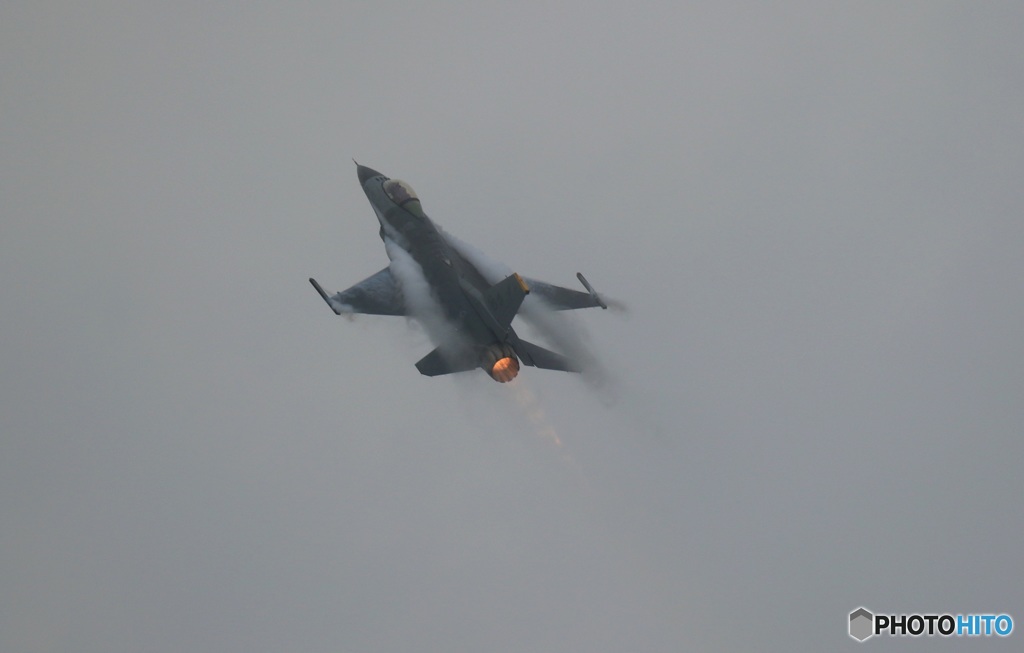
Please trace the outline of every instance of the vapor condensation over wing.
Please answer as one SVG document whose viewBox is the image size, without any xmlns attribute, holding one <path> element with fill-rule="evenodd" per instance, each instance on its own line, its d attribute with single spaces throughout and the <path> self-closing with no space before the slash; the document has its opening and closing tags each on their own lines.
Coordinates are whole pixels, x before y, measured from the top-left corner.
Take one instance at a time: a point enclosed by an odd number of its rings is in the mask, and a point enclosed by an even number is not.
<svg viewBox="0 0 1024 653">
<path fill-rule="evenodd" d="M 434 345 L 453 349 L 457 349 L 463 344 L 458 334 L 458 330 L 447 320 L 424 275 L 421 267 L 408 252 L 389 239 L 385 239 L 385 248 L 391 262 L 389 267 L 400 285 L 409 315 L 421 324 Z"/>
</svg>

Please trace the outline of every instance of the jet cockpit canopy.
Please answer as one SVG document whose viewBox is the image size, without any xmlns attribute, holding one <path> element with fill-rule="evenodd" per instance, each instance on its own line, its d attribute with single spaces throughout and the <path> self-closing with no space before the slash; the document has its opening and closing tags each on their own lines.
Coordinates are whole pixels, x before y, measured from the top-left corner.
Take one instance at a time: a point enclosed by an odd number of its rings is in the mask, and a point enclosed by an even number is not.
<svg viewBox="0 0 1024 653">
<path fill-rule="evenodd" d="M 420 201 L 412 187 L 407 183 L 403 181 L 395 179 L 389 179 L 383 183 L 383 189 L 390 199 L 396 204 L 414 215 L 421 218 L 425 217 Z"/>
</svg>

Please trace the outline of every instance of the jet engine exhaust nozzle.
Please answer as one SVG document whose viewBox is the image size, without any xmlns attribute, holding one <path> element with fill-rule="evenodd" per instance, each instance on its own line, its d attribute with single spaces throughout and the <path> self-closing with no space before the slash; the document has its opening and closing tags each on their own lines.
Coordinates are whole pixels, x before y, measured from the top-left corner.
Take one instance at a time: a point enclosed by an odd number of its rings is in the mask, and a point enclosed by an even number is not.
<svg viewBox="0 0 1024 653">
<path fill-rule="evenodd" d="M 483 350 L 481 357 L 481 366 L 491 378 L 500 383 L 505 383 L 514 379 L 518 375 L 520 368 L 520 363 L 512 348 L 506 344 L 493 343 Z"/>
</svg>

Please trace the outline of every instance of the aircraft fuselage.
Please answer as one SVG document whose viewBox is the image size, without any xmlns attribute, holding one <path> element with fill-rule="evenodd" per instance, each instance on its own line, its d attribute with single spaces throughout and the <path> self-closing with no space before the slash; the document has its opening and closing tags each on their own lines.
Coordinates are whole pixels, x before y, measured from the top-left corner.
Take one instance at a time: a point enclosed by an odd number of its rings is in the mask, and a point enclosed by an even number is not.
<svg viewBox="0 0 1024 653">
<path fill-rule="evenodd" d="M 479 298 L 489 285 L 480 273 L 451 248 L 437 227 L 423 211 L 420 201 L 408 185 L 401 181 L 393 180 L 370 168 L 358 166 L 358 174 L 365 193 L 378 218 L 382 240 L 391 242 L 408 253 L 419 266 L 446 319 L 454 326 L 462 337 L 479 346 L 505 341 L 512 329 L 490 326 L 480 313 L 482 306 Z"/>
</svg>

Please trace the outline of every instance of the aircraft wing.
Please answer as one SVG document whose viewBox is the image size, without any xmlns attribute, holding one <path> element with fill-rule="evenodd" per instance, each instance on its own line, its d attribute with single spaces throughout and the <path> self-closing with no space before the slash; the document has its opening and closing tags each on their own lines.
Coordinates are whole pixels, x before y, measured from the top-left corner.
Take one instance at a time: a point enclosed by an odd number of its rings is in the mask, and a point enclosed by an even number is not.
<svg viewBox="0 0 1024 653">
<path fill-rule="evenodd" d="M 576 274 L 587 289 L 587 293 L 550 284 L 527 277 L 525 280 L 532 294 L 539 297 L 552 308 L 558 310 L 569 310 L 593 307 L 607 308 L 606 304 L 597 294 L 581 274 Z"/>
<path fill-rule="evenodd" d="M 479 366 L 479 357 L 465 352 L 447 351 L 442 347 L 437 347 L 415 364 L 417 368 L 424 376 L 437 376 L 472 370 Z"/>
<path fill-rule="evenodd" d="M 355 313 L 402 316 L 406 314 L 405 305 L 399 285 L 388 268 L 384 268 L 361 282 L 345 290 L 329 296 L 314 279 L 310 278 L 310 282 L 328 305 L 338 315 Z"/>
<path fill-rule="evenodd" d="M 577 273 L 578 278 L 587 290 L 587 293 L 558 286 L 534 279 L 523 277 L 530 293 L 539 297 L 555 310 L 568 310 L 595 307 L 607 308 L 606 304 L 581 274 Z M 480 287 L 487 287 L 512 273 L 502 264 L 490 261 L 481 253 L 471 246 L 450 234 L 443 231 L 443 236 L 453 252 L 475 276 L 474 283 Z"/>
</svg>

